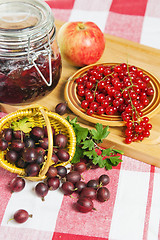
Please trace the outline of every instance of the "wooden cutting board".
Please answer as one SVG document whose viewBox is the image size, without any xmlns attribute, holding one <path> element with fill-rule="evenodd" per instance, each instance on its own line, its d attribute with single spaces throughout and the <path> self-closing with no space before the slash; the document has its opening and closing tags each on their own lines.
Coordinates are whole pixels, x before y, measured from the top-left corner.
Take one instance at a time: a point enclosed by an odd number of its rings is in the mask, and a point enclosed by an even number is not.
<svg viewBox="0 0 160 240">
<path fill-rule="evenodd" d="M 99 63 L 108 62 L 127 62 L 132 65 L 142 68 L 149 72 L 153 75 L 160 81 L 160 50 L 159 50 L 142 45 L 120 38 L 106 34 L 105 35 L 106 43 L 106 47 L 104 53 L 102 57 L 99 61 Z M 142 142 L 138 143 L 133 143 L 129 145 L 124 143 L 124 131 L 123 127 L 110 127 L 110 132 L 109 136 L 105 139 L 102 145 L 104 147 L 113 147 L 124 151 L 125 155 L 155 166 L 160 167 L 160 111 L 150 121 L 153 126 L 150 137 Z M 58 103 L 64 101 L 64 88 L 68 78 L 78 70 L 77 68 L 70 65 L 62 59 L 62 75 L 58 85 L 55 90 L 42 100 L 37 102 L 37 103 L 42 105 L 53 111 Z M 90 128 L 94 127 L 94 124 L 86 121 L 78 117 L 78 121 L 82 126 Z M 21 107 L 17 107 L 2 105 L 2 109 L 8 113 L 16 110 Z M 57 31 L 63 23 L 59 21 L 56 21 Z M 72 118 L 76 116 L 69 110 L 67 114 Z"/>
</svg>

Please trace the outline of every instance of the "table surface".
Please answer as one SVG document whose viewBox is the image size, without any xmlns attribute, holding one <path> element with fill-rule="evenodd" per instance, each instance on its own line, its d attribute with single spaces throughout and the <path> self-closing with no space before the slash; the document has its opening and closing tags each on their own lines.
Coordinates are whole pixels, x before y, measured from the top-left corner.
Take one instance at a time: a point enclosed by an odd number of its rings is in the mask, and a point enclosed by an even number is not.
<svg viewBox="0 0 160 240">
<path fill-rule="evenodd" d="M 1 168 L 0 169 L 0 239 L 13 240 L 59 240 L 108 240 L 160 240 L 160 169 L 148 164 L 126 156 L 122 156 L 122 163 L 111 170 L 107 171 L 103 169 L 89 170 L 82 175 L 86 182 L 91 179 L 96 179 L 102 174 L 107 173 L 110 178 L 110 182 L 108 186 L 111 196 L 107 202 L 101 203 L 95 200 L 94 205 L 97 211 L 92 211 L 86 214 L 79 213 L 75 210 L 74 205 L 77 199 L 65 196 L 58 190 L 49 192 L 44 202 L 39 198 L 35 196 L 33 189 L 36 183 L 27 181 L 25 188 L 21 192 L 11 194 L 6 186 L 15 175 Z M 51 0 L 47 2 L 52 9 L 56 20 L 65 21 L 92 21 L 96 23 L 104 33 L 125 39 L 151 47 L 149 51 L 158 52 L 160 48 L 159 42 L 160 36 L 159 26 L 160 22 L 160 2 L 157 0 L 110 0 Z M 17 224 L 13 221 L 8 221 L 12 216 L 14 212 L 21 208 L 26 209 L 28 212 L 33 214 L 33 218 L 22 224 Z M 158 68 L 159 59 L 154 67 Z"/>
</svg>

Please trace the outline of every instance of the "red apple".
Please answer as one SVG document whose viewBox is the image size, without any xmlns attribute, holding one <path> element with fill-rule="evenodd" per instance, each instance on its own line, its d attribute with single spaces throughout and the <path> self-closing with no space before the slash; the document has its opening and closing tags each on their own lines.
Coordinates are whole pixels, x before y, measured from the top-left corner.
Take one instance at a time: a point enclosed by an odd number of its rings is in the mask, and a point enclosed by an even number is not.
<svg viewBox="0 0 160 240">
<path fill-rule="evenodd" d="M 105 46 L 105 40 L 104 35 L 100 29 L 95 23 L 91 22 L 68 22 L 64 24 L 63 24 L 59 31 L 57 36 L 57 40 L 59 45 L 62 57 L 72 64 L 72 65 L 80 67 L 91 64 L 95 63 L 99 60 L 103 53 Z"/>
</svg>

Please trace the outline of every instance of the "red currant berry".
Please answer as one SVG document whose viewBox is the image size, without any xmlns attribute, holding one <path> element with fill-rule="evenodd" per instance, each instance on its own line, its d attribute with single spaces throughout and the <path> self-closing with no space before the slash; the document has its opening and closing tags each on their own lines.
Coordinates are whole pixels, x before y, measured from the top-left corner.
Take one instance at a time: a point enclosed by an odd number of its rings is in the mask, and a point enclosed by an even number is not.
<svg viewBox="0 0 160 240">
<path fill-rule="evenodd" d="M 132 141 L 135 142 L 138 140 L 138 136 L 136 135 L 135 134 L 132 138 Z"/>
<path fill-rule="evenodd" d="M 132 106 L 130 104 L 126 107 L 125 112 L 130 113 L 132 112 Z"/>
<path fill-rule="evenodd" d="M 94 111 L 98 108 L 99 104 L 100 103 L 98 103 L 94 101 L 95 102 L 91 102 L 90 104 L 90 108 Z"/>
<path fill-rule="evenodd" d="M 97 72 L 97 74 L 95 76 L 97 80 L 99 80 L 103 79 L 103 77 L 101 73 Z"/>
<path fill-rule="evenodd" d="M 122 97 L 122 95 L 120 91 L 115 91 L 113 95 L 114 98 L 118 98 Z"/>
<path fill-rule="evenodd" d="M 120 104 L 118 97 L 117 99 L 114 99 L 113 102 L 113 106 L 117 107 L 121 105 Z"/>
<path fill-rule="evenodd" d="M 132 143 L 132 138 L 130 137 L 126 137 L 125 139 L 125 143 L 130 144 Z"/>
<path fill-rule="evenodd" d="M 84 109 L 87 109 L 89 105 L 89 102 L 87 100 L 83 100 L 81 103 L 81 107 Z"/>
<path fill-rule="evenodd" d="M 96 77 L 91 75 L 89 78 L 89 81 L 94 84 L 96 83 Z"/>
<path fill-rule="evenodd" d="M 132 121 L 127 121 L 126 124 L 127 128 L 132 128 L 133 125 Z"/>
<path fill-rule="evenodd" d="M 133 90 L 134 90 L 136 94 L 140 94 L 141 91 L 139 87 L 137 86 L 133 86 Z"/>
<path fill-rule="evenodd" d="M 141 82 L 139 85 L 140 90 L 141 89 L 145 89 L 147 85 L 146 84 L 145 82 Z"/>
<path fill-rule="evenodd" d="M 98 68 L 98 72 L 101 73 L 103 73 L 105 68 L 104 66 L 99 66 Z"/>
<path fill-rule="evenodd" d="M 145 98 L 147 99 L 142 99 L 141 103 L 145 106 L 147 106 L 149 103 L 149 99 Z"/>
<path fill-rule="evenodd" d="M 87 109 L 87 113 L 86 111 L 87 115 L 89 115 L 90 116 L 94 114 L 94 112 L 92 108 Z"/>
<path fill-rule="evenodd" d="M 111 71 L 110 67 L 105 67 L 103 74 L 106 76 L 111 74 L 112 71 Z"/>
<path fill-rule="evenodd" d="M 150 77 L 146 75 L 143 76 L 143 80 L 145 83 L 149 83 L 150 79 Z"/>
<path fill-rule="evenodd" d="M 122 119 L 122 120 L 126 122 L 130 120 L 130 115 L 128 113 L 124 112 L 123 111 L 121 115 Z"/>
<path fill-rule="evenodd" d="M 137 94 L 135 92 L 131 92 L 130 95 L 130 96 L 132 99 L 136 99 L 137 98 Z"/>
<path fill-rule="evenodd" d="M 138 125 L 135 127 L 135 131 L 138 133 L 142 133 L 143 129 L 144 128 L 140 125 Z"/>
<path fill-rule="evenodd" d="M 132 85 L 133 84 L 129 81 L 125 83 L 125 87 L 128 87 Z"/>
<path fill-rule="evenodd" d="M 101 106 L 103 106 L 105 108 L 109 106 L 109 102 L 105 99 L 104 98 L 101 102 Z"/>
<path fill-rule="evenodd" d="M 118 75 L 121 80 L 123 80 L 124 76 L 125 76 L 124 72 L 120 72 Z"/>
<path fill-rule="evenodd" d="M 126 104 L 122 103 L 119 108 L 119 112 L 124 112 L 126 108 Z"/>
<path fill-rule="evenodd" d="M 140 133 L 137 137 L 137 140 L 142 141 L 144 138 L 145 137 L 141 134 Z"/>
<path fill-rule="evenodd" d="M 143 121 L 147 123 L 149 122 L 149 118 L 147 117 L 143 117 Z"/>
<path fill-rule="evenodd" d="M 89 89 L 85 89 L 85 96 L 92 94 L 92 93 Z"/>
<path fill-rule="evenodd" d="M 137 67 L 134 66 L 130 66 L 129 68 L 129 72 L 132 72 L 137 73 Z"/>
<path fill-rule="evenodd" d="M 77 89 L 79 90 L 83 89 L 81 90 L 84 90 L 84 85 L 82 84 L 78 84 Z"/>
<path fill-rule="evenodd" d="M 90 90 L 91 88 L 92 90 L 93 84 L 93 83 L 89 81 L 87 81 L 86 84 L 86 88 Z"/>
<path fill-rule="evenodd" d="M 123 93 L 123 98 L 128 99 L 129 99 L 129 94 L 127 90 L 126 89 Z"/>
<path fill-rule="evenodd" d="M 138 102 L 135 98 L 132 102 L 135 107 L 137 107 L 139 103 Z"/>
<path fill-rule="evenodd" d="M 77 85 L 78 84 L 82 84 L 83 83 L 83 79 L 80 77 L 79 76 L 76 80 Z"/>
<path fill-rule="evenodd" d="M 137 72 L 137 76 L 141 78 L 143 77 L 143 71 L 139 70 Z"/>
<path fill-rule="evenodd" d="M 123 70 L 127 70 L 127 64 L 126 63 L 122 63 L 121 66 Z"/>
<path fill-rule="evenodd" d="M 146 94 L 149 96 L 151 96 L 155 93 L 154 92 L 153 88 L 147 88 Z"/>
<path fill-rule="evenodd" d="M 124 100 L 121 96 L 119 99 L 120 104 L 123 104 L 124 102 Z"/>
<path fill-rule="evenodd" d="M 121 82 L 117 82 L 114 86 L 115 89 L 119 91 L 122 87 L 122 83 Z"/>
<path fill-rule="evenodd" d="M 144 130 L 142 134 L 143 134 L 144 137 L 149 137 L 150 135 L 150 131 L 148 130 Z"/>
<path fill-rule="evenodd" d="M 83 81 L 88 81 L 88 75 L 87 74 L 82 77 Z"/>
<path fill-rule="evenodd" d="M 145 121 L 141 121 L 140 124 L 143 128 L 146 126 L 146 122 Z"/>
<path fill-rule="evenodd" d="M 118 77 L 114 77 L 113 79 L 112 77 L 111 83 L 112 81 L 112 85 L 114 85 L 119 82 L 119 78 Z"/>
<path fill-rule="evenodd" d="M 145 130 L 151 130 L 152 129 L 152 125 L 149 123 L 147 123 L 145 127 Z"/>
<path fill-rule="evenodd" d="M 80 89 L 80 91 L 79 89 L 77 93 L 79 97 L 80 95 L 81 97 L 85 96 L 85 90 L 84 89 Z"/>
<path fill-rule="evenodd" d="M 122 71 L 122 67 L 119 65 L 118 65 L 114 67 L 114 72 L 120 73 Z"/>
<path fill-rule="evenodd" d="M 125 131 L 125 135 L 128 136 L 132 137 L 133 133 L 132 134 L 132 130 L 127 128 Z"/>
<path fill-rule="evenodd" d="M 96 111 L 98 115 L 101 115 L 105 113 L 105 108 L 103 106 L 99 106 L 97 109 L 97 111 Z"/>
<path fill-rule="evenodd" d="M 105 99 L 105 95 L 101 93 L 99 94 L 97 94 L 96 97 L 97 102 L 101 103 L 103 99 L 104 100 Z"/>
<path fill-rule="evenodd" d="M 95 101 L 94 100 L 94 96 L 91 92 L 91 94 L 85 96 L 86 100 L 89 102 Z"/>
<path fill-rule="evenodd" d="M 113 101 L 113 97 L 112 97 L 108 95 L 107 95 L 105 99 L 110 103 Z"/>
<path fill-rule="evenodd" d="M 98 82 L 98 89 L 100 90 L 104 89 L 105 85 L 105 81 L 102 80 Z"/>
<path fill-rule="evenodd" d="M 106 114 L 109 115 L 114 115 L 115 114 L 115 110 L 113 106 L 110 106 L 106 108 Z"/>
</svg>

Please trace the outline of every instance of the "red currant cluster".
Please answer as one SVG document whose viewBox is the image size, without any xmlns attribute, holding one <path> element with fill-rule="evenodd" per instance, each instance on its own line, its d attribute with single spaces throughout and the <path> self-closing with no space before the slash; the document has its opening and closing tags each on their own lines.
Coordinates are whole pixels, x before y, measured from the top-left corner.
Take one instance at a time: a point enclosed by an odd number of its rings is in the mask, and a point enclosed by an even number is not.
<svg viewBox="0 0 160 240">
<path fill-rule="evenodd" d="M 101 115 L 103 114 L 108 115 L 121 115 L 122 120 L 126 123 L 127 128 L 125 132 L 126 136 L 125 142 L 130 143 L 133 141 L 142 141 L 144 137 L 149 137 L 150 133 L 149 131 L 153 126 L 147 122 L 150 120 L 146 117 L 142 118 L 143 114 L 142 110 L 148 105 L 150 101 L 150 96 L 154 95 L 154 89 L 149 85 L 150 77 L 141 70 L 134 66 L 129 66 L 125 63 L 121 63 L 123 64 L 108 66 L 110 65 L 98 65 L 88 70 L 81 76 L 76 79 L 77 87 L 77 94 L 81 102 L 81 106 L 86 112 L 90 116 L 94 114 Z"/>
</svg>

